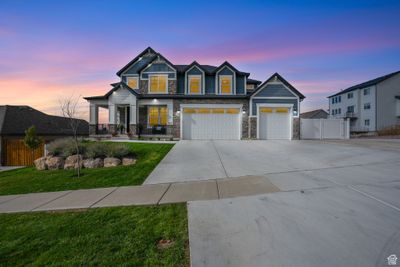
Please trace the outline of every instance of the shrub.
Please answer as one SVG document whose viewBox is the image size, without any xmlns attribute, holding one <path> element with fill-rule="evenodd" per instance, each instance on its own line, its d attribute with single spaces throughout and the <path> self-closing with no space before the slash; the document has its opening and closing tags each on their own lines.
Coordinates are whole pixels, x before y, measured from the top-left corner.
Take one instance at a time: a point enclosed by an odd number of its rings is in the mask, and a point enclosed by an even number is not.
<svg viewBox="0 0 400 267">
<path fill-rule="evenodd" d="M 64 138 L 62 139 L 57 139 L 50 143 L 47 148 L 50 155 L 54 156 L 58 156 L 67 157 L 76 154 L 76 147 L 73 138 Z M 79 140 L 78 147 L 81 154 L 85 151 L 85 147 L 82 142 L 82 140 Z"/>
<path fill-rule="evenodd" d="M 94 142 L 92 143 L 88 143 L 86 147 L 85 156 L 85 157 L 90 158 L 99 158 L 97 157 L 103 158 L 107 156 L 108 146 L 106 143 L 98 142 Z"/>
<path fill-rule="evenodd" d="M 124 144 L 108 144 L 107 154 L 106 152 L 107 157 L 112 157 L 121 158 L 132 154 L 130 151 L 128 146 Z"/>
<path fill-rule="evenodd" d="M 393 125 L 395 126 L 388 127 L 379 131 L 378 130 L 378 135 L 383 136 L 396 135 L 400 135 L 400 125 Z"/>
</svg>

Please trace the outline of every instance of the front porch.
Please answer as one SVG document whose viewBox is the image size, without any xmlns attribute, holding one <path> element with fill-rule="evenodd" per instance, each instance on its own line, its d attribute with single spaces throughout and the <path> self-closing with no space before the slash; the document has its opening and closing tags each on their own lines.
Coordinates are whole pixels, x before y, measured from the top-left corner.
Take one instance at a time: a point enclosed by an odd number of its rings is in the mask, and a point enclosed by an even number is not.
<svg viewBox="0 0 400 267">
<path fill-rule="evenodd" d="M 99 138 L 114 138 L 164 140 L 169 140 L 173 138 L 173 105 L 172 100 L 142 99 L 129 104 L 125 103 L 117 103 L 111 104 L 103 100 L 90 100 L 90 137 Z M 109 123 L 99 123 L 99 108 L 103 108 L 107 110 L 108 118 L 105 120 Z"/>
</svg>

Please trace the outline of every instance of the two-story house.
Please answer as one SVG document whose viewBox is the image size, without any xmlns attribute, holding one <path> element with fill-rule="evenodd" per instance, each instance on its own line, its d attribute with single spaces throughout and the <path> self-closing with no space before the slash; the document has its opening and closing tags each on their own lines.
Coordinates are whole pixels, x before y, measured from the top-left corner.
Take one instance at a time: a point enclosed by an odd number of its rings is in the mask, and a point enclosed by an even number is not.
<svg viewBox="0 0 400 267">
<path fill-rule="evenodd" d="M 233 140 L 253 138 L 264 139 L 290 139 L 299 137 L 299 125 L 300 103 L 305 97 L 280 75 L 275 73 L 263 83 L 249 78 L 250 74 L 237 69 L 226 61 L 219 66 L 202 65 L 194 61 L 188 65 L 175 65 L 162 55 L 149 47 L 132 60 L 116 73 L 120 78 L 120 82 L 111 84 L 112 88 L 104 95 L 84 98 L 90 103 L 90 135 L 121 132 L 135 135 L 165 136 L 176 139 L 227 139 Z M 98 120 L 99 114 L 99 107 L 108 109 L 109 117 L 108 127 L 99 126 Z"/>
<path fill-rule="evenodd" d="M 374 132 L 389 127 L 400 125 L 400 71 L 392 73 L 350 87 L 335 94 L 328 97 L 329 101 L 329 110 L 331 118 L 350 118 L 350 132 Z"/>
</svg>

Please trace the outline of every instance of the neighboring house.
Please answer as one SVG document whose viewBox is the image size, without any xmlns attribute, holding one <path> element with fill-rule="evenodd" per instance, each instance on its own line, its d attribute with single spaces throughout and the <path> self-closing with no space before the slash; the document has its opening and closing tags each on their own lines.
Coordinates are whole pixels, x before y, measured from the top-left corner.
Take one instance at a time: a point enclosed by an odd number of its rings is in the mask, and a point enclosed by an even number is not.
<svg viewBox="0 0 400 267">
<path fill-rule="evenodd" d="M 350 118 L 350 128 L 351 132 L 372 132 L 400 124 L 400 71 L 398 71 L 360 84 L 355 85 L 328 97 L 329 101 L 329 106 L 330 116 L 334 118 Z"/>
<path fill-rule="evenodd" d="M 329 114 L 329 113 L 322 109 L 319 109 L 315 110 L 303 113 L 300 114 L 300 118 L 309 119 L 327 119 Z"/>
<path fill-rule="evenodd" d="M 16 106 L 7 105 L 3 106 L 0 106 L 0 164 L 8 166 L 31 165 L 34 159 L 41 157 L 44 153 L 44 145 L 35 151 L 33 160 L 31 151 L 24 145 L 23 140 L 25 135 L 25 131 L 32 126 L 36 126 L 37 135 L 44 139 L 45 143 L 61 137 L 73 136 L 73 132 L 69 126 L 69 119 L 62 117 L 48 115 L 32 108 L 28 106 Z M 78 136 L 88 136 L 89 130 L 88 122 L 79 119 Z"/>
<path fill-rule="evenodd" d="M 90 103 L 90 135 L 96 135 L 109 133 L 114 134 L 120 130 L 136 137 L 140 130 L 141 135 L 165 136 L 176 139 L 237 139 L 248 138 L 271 139 L 290 139 L 299 137 L 299 118 L 300 103 L 305 97 L 282 77 L 276 73 L 263 83 L 253 79 L 248 78 L 250 74 L 239 70 L 226 61 L 219 66 L 201 65 L 195 61 L 188 65 L 176 65 L 170 62 L 166 58 L 149 47 L 131 61 L 117 73 L 121 80 L 117 83 L 112 84 L 112 89 L 104 95 L 84 98 Z M 108 109 L 109 117 L 109 122 L 107 126 L 99 125 L 98 121 L 99 107 Z"/>
</svg>

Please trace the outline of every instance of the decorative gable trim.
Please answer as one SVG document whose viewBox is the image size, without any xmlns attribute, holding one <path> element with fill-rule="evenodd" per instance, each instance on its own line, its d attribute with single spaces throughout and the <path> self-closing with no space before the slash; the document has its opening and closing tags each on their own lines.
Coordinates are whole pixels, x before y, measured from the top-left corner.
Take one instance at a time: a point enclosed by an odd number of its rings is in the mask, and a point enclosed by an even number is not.
<svg viewBox="0 0 400 267">
<path fill-rule="evenodd" d="M 177 71 L 173 64 L 170 62 L 164 57 L 161 54 L 157 53 L 157 56 L 146 66 L 140 70 L 139 69 L 140 77 L 142 80 L 146 80 L 149 78 L 144 78 L 143 75 L 143 73 L 155 74 L 158 73 L 163 74 L 167 73 L 171 73 L 175 74 L 175 78 L 170 78 L 168 77 L 169 80 L 176 80 L 177 78 Z M 170 68 L 174 71 L 153 72 L 147 72 L 145 71 L 153 65 L 154 64 L 165 64 Z"/>
<path fill-rule="evenodd" d="M 141 57 L 148 57 L 156 55 L 157 53 L 155 50 L 150 47 L 148 47 L 126 65 L 120 70 L 117 73 L 118 76 L 120 76 L 126 72 L 131 66 L 132 65 L 137 62 L 137 60 L 141 59 Z"/>
</svg>

